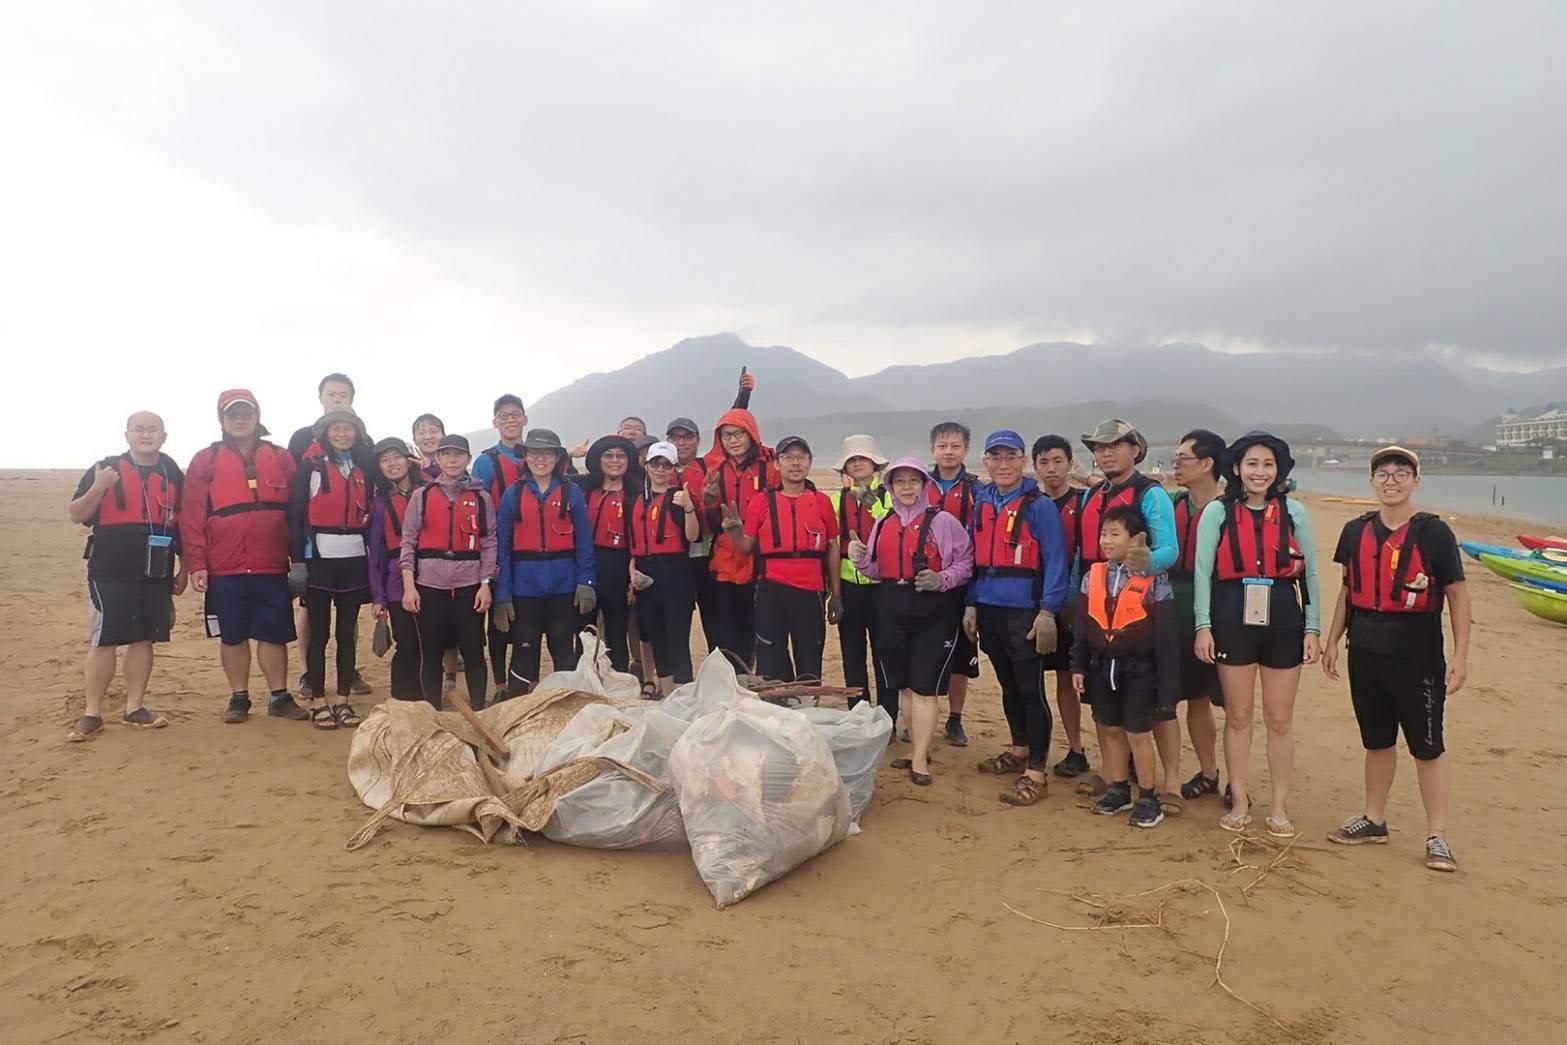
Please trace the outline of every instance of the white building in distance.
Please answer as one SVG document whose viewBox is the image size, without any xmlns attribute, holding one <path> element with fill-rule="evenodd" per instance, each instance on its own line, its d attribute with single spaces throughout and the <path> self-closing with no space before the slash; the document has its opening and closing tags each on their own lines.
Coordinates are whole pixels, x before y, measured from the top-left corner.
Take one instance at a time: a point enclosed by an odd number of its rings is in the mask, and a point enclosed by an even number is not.
<svg viewBox="0 0 1567 1045">
<path fill-rule="evenodd" d="M 1495 440 L 1498 447 L 1525 445 L 1538 442 L 1567 440 L 1567 411 L 1554 409 L 1535 417 L 1528 418 L 1513 414 L 1505 415 L 1495 428 Z"/>
</svg>

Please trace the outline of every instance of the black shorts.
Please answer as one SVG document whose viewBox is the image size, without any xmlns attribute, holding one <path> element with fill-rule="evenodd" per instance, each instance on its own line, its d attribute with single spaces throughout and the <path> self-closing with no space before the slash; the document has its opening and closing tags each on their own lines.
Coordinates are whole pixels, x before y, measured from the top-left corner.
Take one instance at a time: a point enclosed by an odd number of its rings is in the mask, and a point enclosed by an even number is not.
<svg viewBox="0 0 1567 1045">
<path fill-rule="evenodd" d="M 1218 664 L 1236 666 L 1260 665 L 1272 669 L 1287 669 L 1300 666 L 1304 658 L 1304 613 L 1297 599 L 1294 583 L 1276 583 L 1272 586 L 1269 625 L 1248 625 L 1243 622 L 1244 596 L 1241 581 L 1218 581 L 1213 584 L 1210 617 Z"/>
<path fill-rule="evenodd" d="M 1173 708 L 1159 706 L 1159 689 L 1154 658 L 1151 654 L 1146 656 L 1121 657 L 1112 661 L 1095 659 L 1085 674 L 1085 703 L 1091 704 L 1094 721 L 1101 726 L 1122 728 L 1129 732 L 1140 733 L 1151 731 L 1158 722 L 1171 720 L 1175 717 Z"/>
<path fill-rule="evenodd" d="M 210 577 L 205 610 L 217 619 L 221 641 L 225 645 L 239 645 L 249 640 L 282 645 L 295 641 L 296 634 L 287 577 L 282 574 L 264 575 L 243 574 Z"/>
<path fill-rule="evenodd" d="M 954 677 L 961 676 L 970 679 L 977 679 L 980 674 L 978 647 L 967 637 L 960 626 L 955 642 L 951 663 L 950 675 Z"/>
<path fill-rule="evenodd" d="M 113 647 L 143 642 L 169 642 L 171 627 L 170 612 L 172 604 L 170 580 L 166 578 L 88 579 L 90 606 L 90 644 L 95 647 Z"/>
<path fill-rule="evenodd" d="M 954 662 L 962 635 L 963 596 L 961 590 L 938 593 L 918 593 L 910 585 L 885 582 L 878 586 L 876 613 L 876 665 L 879 681 L 891 691 L 908 689 L 918 695 L 940 696 L 947 694 L 950 677 L 957 672 Z"/>
<path fill-rule="evenodd" d="M 1353 706 L 1365 750 L 1381 750 L 1395 747 L 1401 727 L 1410 752 L 1418 760 L 1433 760 L 1444 752 L 1443 721 L 1445 701 L 1445 662 L 1440 654 L 1393 655 L 1350 650 L 1348 656 L 1348 677 Z"/>
<path fill-rule="evenodd" d="M 1073 618 L 1071 610 L 1064 610 L 1056 615 L 1058 639 L 1056 648 L 1052 653 L 1044 655 L 1041 659 L 1043 671 L 1070 671 L 1070 654 L 1074 638 L 1069 624 Z"/>
<path fill-rule="evenodd" d="M 1203 662 L 1195 656 L 1195 633 L 1183 629 L 1179 637 L 1180 673 L 1179 698 L 1183 700 L 1207 697 L 1217 707 L 1223 707 L 1222 691 L 1219 687 L 1217 665 Z"/>
</svg>

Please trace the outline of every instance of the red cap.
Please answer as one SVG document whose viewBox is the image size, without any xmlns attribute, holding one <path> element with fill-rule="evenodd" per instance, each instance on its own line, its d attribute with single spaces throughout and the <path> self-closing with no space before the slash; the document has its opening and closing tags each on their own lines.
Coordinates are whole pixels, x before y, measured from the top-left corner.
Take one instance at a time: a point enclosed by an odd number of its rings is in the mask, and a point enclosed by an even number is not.
<svg viewBox="0 0 1567 1045">
<path fill-rule="evenodd" d="M 220 418 L 228 408 L 236 403 L 246 403 L 253 407 L 259 415 L 259 406 L 253 393 L 247 389 L 238 388 L 225 391 L 219 394 L 217 407 Z"/>
</svg>

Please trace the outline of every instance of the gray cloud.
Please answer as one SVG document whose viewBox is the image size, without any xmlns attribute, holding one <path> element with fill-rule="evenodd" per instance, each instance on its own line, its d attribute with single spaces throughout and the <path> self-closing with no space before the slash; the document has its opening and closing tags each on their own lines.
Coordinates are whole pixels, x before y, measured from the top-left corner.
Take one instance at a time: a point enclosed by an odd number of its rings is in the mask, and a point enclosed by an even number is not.
<svg viewBox="0 0 1567 1045">
<path fill-rule="evenodd" d="M 1556 4 L 1038 5 L 645 5 L 197 4 L 147 8 L 53 3 L 31 7 L 0 56 L 94 124 L 180 167 L 234 188 L 279 222 L 375 229 L 436 259 L 452 280 L 528 308 L 621 317 L 725 314 L 813 330 L 1006 328 L 1033 338 L 1088 330 L 1107 340 L 1204 337 L 1219 343 L 1382 351 L 1442 346 L 1518 365 L 1566 359 L 1567 216 L 1559 176 L 1567 164 L 1567 80 L 1560 52 L 1567 9 Z M 837 366 L 834 349 L 799 343 Z"/>
</svg>

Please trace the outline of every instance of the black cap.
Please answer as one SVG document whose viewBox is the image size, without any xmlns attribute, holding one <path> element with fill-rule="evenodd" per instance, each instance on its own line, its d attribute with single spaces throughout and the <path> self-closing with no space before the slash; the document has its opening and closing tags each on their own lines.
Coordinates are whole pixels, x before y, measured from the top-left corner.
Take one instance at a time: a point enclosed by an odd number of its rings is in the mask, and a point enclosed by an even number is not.
<svg viewBox="0 0 1567 1045">
<path fill-rule="evenodd" d="M 792 435 L 783 437 L 775 446 L 775 453 L 780 456 L 789 450 L 798 447 L 804 450 L 807 455 L 815 457 L 807 441 L 802 436 Z"/>
<path fill-rule="evenodd" d="M 670 434 L 677 430 L 685 430 L 690 432 L 695 435 L 700 435 L 701 430 L 692 419 L 685 417 L 677 417 L 668 423 L 665 430 L 666 435 Z"/>
<path fill-rule="evenodd" d="M 552 430 L 540 428 L 530 430 L 522 444 L 523 450 L 552 450 L 564 453 L 565 449 L 559 436 Z"/>
<path fill-rule="evenodd" d="M 373 456 L 378 459 L 386 453 L 396 451 L 409 458 L 415 458 L 415 455 L 406 442 L 396 437 L 386 437 L 377 442 L 372 449 Z"/>
<path fill-rule="evenodd" d="M 471 454 L 470 444 L 466 436 L 454 432 L 443 436 L 437 448 L 437 452 L 448 449 L 454 449 Z"/>
</svg>

